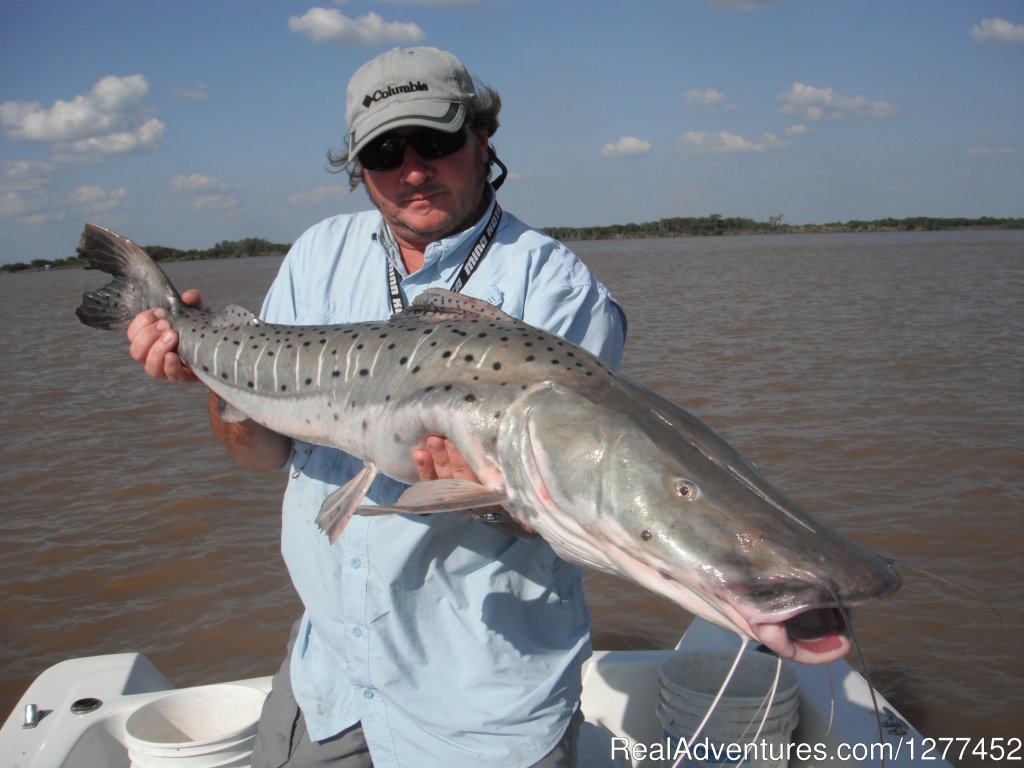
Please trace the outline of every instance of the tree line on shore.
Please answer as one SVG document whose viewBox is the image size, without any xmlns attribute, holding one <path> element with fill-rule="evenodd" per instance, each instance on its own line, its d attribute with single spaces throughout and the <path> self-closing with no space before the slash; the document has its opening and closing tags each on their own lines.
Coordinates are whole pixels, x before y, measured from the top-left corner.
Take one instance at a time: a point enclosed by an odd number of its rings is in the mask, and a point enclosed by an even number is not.
<svg viewBox="0 0 1024 768">
<path fill-rule="evenodd" d="M 973 219 L 956 218 L 915 217 L 898 219 L 890 218 L 868 221 L 854 220 L 821 224 L 790 225 L 782 223 L 782 216 L 773 217 L 766 223 L 747 218 L 729 217 L 714 214 L 704 217 L 672 217 L 651 222 L 589 227 L 550 227 L 544 230 L 551 236 L 560 240 L 624 239 L 626 238 L 810 233 L 919 231 L 982 229 L 1024 229 L 1024 218 L 1004 218 L 982 217 Z"/>
<path fill-rule="evenodd" d="M 772 217 L 767 223 L 750 219 L 712 214 L 704 217 L 673 217 L 650 222 L 587 227 L 549 227 L 544 229 L 551 237 L 560 240 L 624 239 L 628 238 L 811 233 L 921 231 L 984 229 L 1024 229 L 1024 218 L 937 218 L 933 217 L 889 218 L 867 221 L 854 220 L 821 224 L 790 225 L 782 223 L 782 216 Z M 238 241 L 223 241 L 208 249 L 183 250 L 157 245 L 143 248 L 154 260 L 160 262 L 231 258 L 262 255 L 282 255 L 288 251 L 290 244 L 273 243 L 260 238 L 246 238 Z M 1 272 L 82 267 L 85 263 L 76 256 L 56 260 L 36 259 L 30 262 L 0 265 Z"/>
<path fill-rule="evenodd" d="M 273 243 L 260 238 L 246 238 L 241 240 L 231 241 L 221 241 L 211 248 L 182 250 L 164 246 L 142 246 L 148 255 L 157 262 L 185 261 L 247 257 L 265 255 L 283 255 L 289 250 L 290 244 Z M 85 266 L 85 262 L 76 256 L 56 260 L 36 259 L 28 263 L 20 263 L 0 265 L 0 270 L 7 272 L 14 272 L 26 270 L 55 269 Z"/>
</svg>

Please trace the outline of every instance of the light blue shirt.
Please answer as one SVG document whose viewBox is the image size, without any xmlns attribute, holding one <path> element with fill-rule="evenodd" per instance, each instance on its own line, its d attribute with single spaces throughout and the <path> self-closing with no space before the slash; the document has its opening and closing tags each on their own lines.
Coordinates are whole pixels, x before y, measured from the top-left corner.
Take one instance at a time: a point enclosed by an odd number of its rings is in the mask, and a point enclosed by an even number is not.
<svg viewBox="0 0 1024 768">
<path fill-rule="evenodd" d="M 362 462 L 338 450 L 298 443 L 283 504 L 282 553 L 305 609 L 291 663 L 292 686 L 312 739 L 322 741 L 361 721 L 376 768 L 432 765 L 456 768 L 531 766 L 558 743 L 580 698 L 580 667 L 590 653 L 590 624 L 579 569 L 561 560 L 541 538 L 518 538 L 461 513 L 415 516 L 355 517 L 333 546 L 313 522 L 325 497 L 360 470 Z M 289 324 L 329 324 L 386 319 L 391 315 L 386 263 L 389 258 L 402 276 L 401 289 L 408 302 L 427 287 L 450 287 L 491 214 L 490 209 L 472 229 L 428 246 L 423 267 L 410 276 L 380 240 L 382 218 L 377 211 L 332 217 L 307 230 L 292 247 L 263 305 L 264 320 Z M 624 317 L 604 287 L 568 249 L 505 212 L 489 251 L 462 291 L 584 347 L 617 367 L 624 343 Z M 366 497 L 372 503 L 392 503 L 406 486 L 379 476 Z"/>
</svg>

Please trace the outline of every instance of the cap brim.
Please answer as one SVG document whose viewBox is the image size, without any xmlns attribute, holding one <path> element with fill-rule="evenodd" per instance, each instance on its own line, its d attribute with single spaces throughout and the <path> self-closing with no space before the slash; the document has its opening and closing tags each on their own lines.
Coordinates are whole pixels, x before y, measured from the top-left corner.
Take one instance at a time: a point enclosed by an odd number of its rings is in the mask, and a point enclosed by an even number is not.
<svg viewBox="0 0 1024 768">
<path fill-rule="evenodd" d="M 465 120 L 466 110 L 464 105 L 445 101 L 437 101 L 426 99 L 418 99 L 386 106 L 375 111 L 373 115 L 360 122 L 349 134 L 349 159 L 355 159 L 361 149 L 380 135 L 399 128 L 412 126 L 433 128 L 442 131 L 453 133 L 461 128 Z"/>
</svg>

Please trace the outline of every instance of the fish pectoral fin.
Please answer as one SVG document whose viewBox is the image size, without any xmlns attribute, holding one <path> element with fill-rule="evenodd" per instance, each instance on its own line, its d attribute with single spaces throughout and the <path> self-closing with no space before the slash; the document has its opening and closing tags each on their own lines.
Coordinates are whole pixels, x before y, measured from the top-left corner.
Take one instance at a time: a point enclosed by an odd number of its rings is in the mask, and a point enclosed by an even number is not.
<svg viewBox="0 0 1024 768">
<path fill-rule="evenodd" d="M 378 468 L 368 461 L 361 471 L 345 484 L 327 496 L 323 503 L 315 521 L 320 530 L 325 533 L 332 544 L 339 538 L 346 525 L 361 503 L 378 473 Z"/>
<path fill-rule="evenodd" d="M 249 419 L 247 415 L 226 401 L 221 398 L 218 404 L 218 415 L 221 421 L 228 423 L 240 423 Z"/>
<path fill-rule="evenodd" d="M 502 504 L 508 502 L 508 495 L 503 491 L 494 491 L 478 483 L 470 481 L 449 479 L 425 481 L 412 485 L 402 494 L 394 505 L 384 506 L 366 506 L 358 508 L 357 513 L 367 515 L 391 513 L 422 514 L 473 510 Z"/>
</svg>

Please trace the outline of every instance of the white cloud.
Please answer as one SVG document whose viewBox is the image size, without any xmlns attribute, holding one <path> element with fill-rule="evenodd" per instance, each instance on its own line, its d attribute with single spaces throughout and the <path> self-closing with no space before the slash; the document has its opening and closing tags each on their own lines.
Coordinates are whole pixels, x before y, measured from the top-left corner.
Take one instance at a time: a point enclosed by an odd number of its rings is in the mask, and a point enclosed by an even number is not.
<svg viewBox="0 0 1024 768">
<path fill-rule="evenodd" d="M 227 185 L 222 181 L 216 178 L 199 173 L 194 173 L 187 175 L 178 175 L 172 181 L 170 186 L 173 192 L 181 194 L 211 191 L 211 190 L 220 191 L 227 189 Z"/>
<path fill-rule="evenodd" d="M 642 139 L 631 136 L 625 136 L 613 143 L 605 144 L 600 153 L 606 157 L 612 157 L 633 156 L 645 154 L 650 151 L 651 147 L 650 143 Z"/>
<path fill-rule="evenodd" d="M 415 23 L 387 22 L 376 13 L 370 12 L 358 18 L 349 18 L 335 9 L 313 7 L 301 17 L 291 16 L 288 23 L 290 31 L 304 34 L 315 43 L 328 43 L 338 45 L 372 45 L 385 42 L 394 43 L 411 43 L 421 41 L 425 36 L 424 31 Z"/>
<path fill-rule="evenodd" d="M 199 211 L 211 210 L 216 211 L 232 211 L 238 209 L 238 200 L 233 194 L 214 194 L 212 195 L 203 195 L 198 197 L 193 201 L 192 206 L 194 210 Z"/>
<path fill-rule="evenodd" d="M 307 192 L 302 192 L 294 194 L 289 197 L 289 203 L 294 206 L 301 206 L 313 203 L 318 203 L 327 200 L 340 200 L 348 196 L 349 193 L 346 188 L 341 185 L 334 185 L 332 186 L 321 186 Z"/>
<path fill-rule="evenodd" d="M 676 142 L 676 151 L 685 154 L 716 154 L 739 153 L 755 153 L 788 145 L 785 141 L 769 133 L 764 133 L 758 141 L 753 141 L 741 136 L 724 131 L 714 132 L 697 132 L 691 131 L 679 137 Z"/>
<path fill-rule="evenodd" d="M 192 197 L 191 206 L 196 211 L 212 210 L 217 211 L 236 211 L 239 207 L 239 202 L 235 194 L 231 193 L 229 185 L 220 179 L 197 172 L 189 174 L 180 174 L 171 181 L 170 188 L 173 193 Z"/>
<path fill-rule="evenodd" d="M 1019 150 L 1013 148 L 1008 146 L 1002 146 L 996 147 L 981 145 L 975 145 L 970 147 L 966 150 L 968 154 L 975 156 L 1010 156 L 1019 154 Z"/>
<path fill-rule="evenodd" d="M 208 87 L 206 83 L 197 83 L 190 86 L 176 86 L 172 87 L 172 92 L 180 98 L 192 101 L 203 101 L 207 99 L 208 95 Z"/>
<path fill-rule="evenodd" d="M 76 96 L 71 101 L 57 100 L 49 109 L 36 102 L 5 102 L 0 105 L 0 123 L 5 127 L 9 138 L 22 141 L 59 142 L 101 135 L 120 125 L 140 108 L 149 88 L 147 81 L 140 74 L 126 77 L 108 76 L 97 82 L 87 94 Z"/>
<path fill-rule="evenodd" d="M 144 99 L 149 92 L 148 82 L 141 74 L 126 77 L 110 76 L 102 78 L 86 93 L 69 100 L 58 100 L 48 108 L 39 103 L 10 101 L 0 104 L 0 122 L 9 138 L 16 141 L 51 143 L 64 160 L 81 160 L 98 159 L 107 155 L 157 150 L 163 135 L 164 123 L 150 116 Z"/>
<path fill-rule="evenodd" d="M 783 102 L 782 113 L 796 115 L 806 120 L 817 121 L 827 118 L 837 119 L 844 117 L 849 113 L 881 119 L 892 117 L 898 111 L 894 104 L 884 101 L 869 101 L 865 96 L 847 97 L 835 93 L 832 88 L 818 88 L 798 82 L 792 85 L 789 91 L 780 96 Z"/>
<path fill-rule="evenodd" d="M 51 198 L 50 191 L 52 165 L 39 161 L 22 160 L 5 162 L 0 177 L 0 217 L 9 218 L 20 218 L 30 215 L 34 212 L 49 206 Z"/>
<path fill-rule="evenodd" d="M 696 106 L 711 111 L 731 111 L 736 109 L 735 105 L 724 103 L 725 99 L 725 94 L 715 89 L 699 89 L 695 88 L 688 91 L 685 95 L 685 103 L 689 106 Z"/>
<path fill-rule="evenodd" d="M 101 187 L 94 185 L 84 185 L 72 190 L 68 197 L 69 202 L 86 210 L 91 214 L 108 213 L 117 209 L 128 194 L 128 190 L 124 187 L 120 187 L 109 192 Z"/>
<path fill-rule="evenodd" d="M 804 135 L 810 133 L 811 131 L 810 127 L 805 124 L 795 124 L 786 128 L 785 132 L 787 136 L 795 136 Z"/>
<path fill-rule="evenodd" d="M 980 23 L 971 28 L 970 36 L 976 42 L 989 42 L 987 41 L 1018 43 L 1024 43 L 1024 25 L 1012 23 L 1001 18 L 984 18 Z"/>
<path fill-rule="evenodd" d="M 159 148 L 165 126 L 159 119 L 151 118 L 140 125 L 130 129 L 58 145 L 59 149 L 68 150 L 80 156 L 87 156 L 123 154 L 142 151 L 154 151 Z"/>
</svg>

